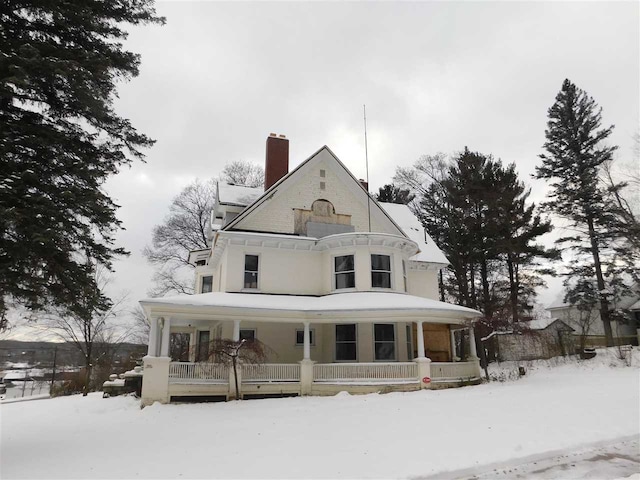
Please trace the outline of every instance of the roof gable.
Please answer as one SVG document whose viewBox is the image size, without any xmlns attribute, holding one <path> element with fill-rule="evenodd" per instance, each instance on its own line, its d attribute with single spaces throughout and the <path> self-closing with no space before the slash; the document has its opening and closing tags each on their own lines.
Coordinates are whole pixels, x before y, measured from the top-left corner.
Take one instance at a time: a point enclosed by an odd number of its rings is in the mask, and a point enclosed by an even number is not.
<svg viewBox="0 0 640 480">
<path fill-rule="evenodd" d="M 278 233 L 294 233 L 293 209 L 310 209 L 313 202 L 318 199 L 329 200 L 334 206 L 336 213 L 350 215 L 356 231 L 368 231 L 368 215 L 370 210 L 371 231 L 401 235 L 408 237 L 402 229 L 365 189 L 346 167 L 326 145 L 277 182 L 246 208 L 232 221 L 223 230 L 242 230 Z M 326 177 L 319 177 L 323 169 Z"/>
</svg>

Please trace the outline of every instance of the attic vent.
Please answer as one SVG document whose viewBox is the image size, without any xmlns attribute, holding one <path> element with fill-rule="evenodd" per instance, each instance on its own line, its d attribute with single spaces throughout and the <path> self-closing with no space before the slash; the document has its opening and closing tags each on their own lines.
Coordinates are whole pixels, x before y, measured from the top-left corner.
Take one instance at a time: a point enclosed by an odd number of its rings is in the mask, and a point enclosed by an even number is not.
<svg viewBox="0 0 640 480">
<path fill-rule="evenodd" d="M 320 176 L 321 178 L 325 178 L 326 172 L 324 169 L 321 169 L 320 172 Z"/>
<path fill-rule="evenodd" d="M 325 190 L 326 185 L 325 182 L 320 182 L 320 188 L 321 190 Z"/>
</svg>

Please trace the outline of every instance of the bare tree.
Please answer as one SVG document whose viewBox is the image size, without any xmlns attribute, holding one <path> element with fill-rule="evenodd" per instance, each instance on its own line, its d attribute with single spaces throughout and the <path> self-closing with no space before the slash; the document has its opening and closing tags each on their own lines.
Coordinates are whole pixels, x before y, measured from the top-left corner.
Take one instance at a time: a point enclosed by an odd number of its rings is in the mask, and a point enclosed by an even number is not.
<svg viewBox="0 0 640 480">
<path fill-rule="evenodd" d="M 221 339 L 215 339 L 210 343 L 209 356 L 214 362 L 223 364 L 232 367 L 234 375 L 236 399 L 240 399 L 237 369 L 238 363 L 259 364 L 265 363 L 270 349 L 263 343 L 256 339 L 252 340 L 247 340 L 243 339 L 238 341 L 220 338 Z"/>
<path fill-rule="evenodd" d="M 152 265 L 159 267 L 154 276 L 155 288 L 149 293 L 153 296 L 161 296 L 171 292 L 190 294 L 194 293 L 192 276 L 190 271 L 193 267 L 188 261 L 190 251 L 209 248 L 208 234 L 210 215 L 215 203 L 216 184 L 214 179 L 202 182 L 197 180 L 185 188 L 173 201 L 163 224 L 155 226 L 153 230 L 152 245 L 145 248 L 143 254 Z"/>
<path fill-rule="evenodd" d="M 74 345 L 83 356 L 86 370 L 84 380 L 83 396 L 87 395 L 90 390 L 90 384 L 92 376 L 92 369 L 96 360 L 97 346 L 101 344 L 119 344 L 125 341 L 129 334 L 129 330 L 115 322 L 126 299 L 126 295 L 122 295 L 111 302 L 110 308 L 104 310 L 97 306 L 91 306 L 87 310 L 92 312 L 86 316 L 53 307 L 44 317 L 43 323 L 47 326 L 49 330 L 61 339 Z M 95 283 L 103 293 L 109 282 L 106 272 L 102 267 L 94 267 Z"/>
<path fill-rule="evenodd" d="M 189 252 L 197 250 L 210 248 L 209 238 L 210 216 L 215 204 L 216 196 L 216 178 L 204 181 L 197 180 L 186 187 L 173 200 L 163 223 L 154 227 L 152 237 L 152 243 L 144 249 L 143 254 L 151 264 L 158 268 L 153 278 L 155 287 L 148 293 L 152 296 L 162 296 L 169 293 L 194 294 L 192 266 L 189 262 Z M 234 161 L 225 166 L 220 178 L 224 182 L 255 187 L 264 185 L 264 173 L 262 167 L 243 161 Z"/>
<path fill-rule="evenodd" d="M 221 175 L 221 179 L 231 184 L 242 185 L 250 187 L 264 187 L 264 169 L 260 166 L 246 161 L 238 160 L 226 164 Z"/>
</svg>

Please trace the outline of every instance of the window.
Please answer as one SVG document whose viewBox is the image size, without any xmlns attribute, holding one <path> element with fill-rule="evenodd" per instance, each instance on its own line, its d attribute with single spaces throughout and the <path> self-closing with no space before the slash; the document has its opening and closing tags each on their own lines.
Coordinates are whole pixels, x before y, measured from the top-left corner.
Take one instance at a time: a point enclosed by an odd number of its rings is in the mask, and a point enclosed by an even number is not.
<svg viewBox="0 0 640 480">
<path fill-rule="evenodd" d="M 413 347 L 411 337 L 412 332 L 411 329 L 411 325 L 406 325 L 406 332 L 407 352 L 407 356 L 409 361 L 411 361 L 414 357 Z"/>
<path fill-rule="evenodd" d="M 240 329 L 240 340 L 253 341 L 255 340 L 256 336 L 256 330 L 254 329 Z"/>
<path fill-rule="evenodd" d="M 395 352 L 395 329 L 393 324 L 374 324 L 374 350 L 375 360 L 395 360 L 396 357 Z"/>
<path fill-rule="evenodd" d="M 202 279 L 201 293 L 207 293 L 212 292 L 213 281 L 213 277 L 211 276 L 203 276 Z"/>
<path fill-rule="evenodd" d="M 348 324 L 346 325 L 336 325 L 336 361 L 356 361 L 357 357 L 356 326 L 355 324 Z"/>
<path fill-rule="evenodd" d="M 296 344 L 297 346 L 302 345 L 304 345 L 304 331 L 303 329 L 300 329 L 296 330 Z M 315 345 L 315 334 L 313 329 L 310 329 L 310 345 Z"/>
<path fill-rule="evenodd" d="M 404 291 L 407 292 L 407 270 L 406 261 L 404 260 L 402 261 L 403 273 L 404 287 Z"/>
<path fill-rule="evenodd" d="M 249 289 L 258 289 L 258 277 L 259 259 L 258 255 L 245 255 L 245 261 L 244 284 L 244 288 Z"/>
<path fill-rule="evenodd" d="M 334 263 L 335 289 L 355 288 L 355 280 L 354 257 L 353 255 L 347 255 L 345 256 L 340 256 L 334 257 Z"/>
<path fill-rule="evenodd" d="M 391 288 L 391 265 L 390 256 L 386 255 L 379 255 L 371 254 L 371 271 L 372 287 L 377 288 Z"/>
<path fill-rule="evenodd" d="M 200 362 L 204 362 L 208 360 L 209 354 L 210 331 L 199 331 L 198 334 L 197 357 L 196 361 Z"/>
<path fill-rule="evenodd" d="M 170 333 L 169 352 L 172 361 L 185 362 L 189 361 L 190 333 Z"/>
</svg>

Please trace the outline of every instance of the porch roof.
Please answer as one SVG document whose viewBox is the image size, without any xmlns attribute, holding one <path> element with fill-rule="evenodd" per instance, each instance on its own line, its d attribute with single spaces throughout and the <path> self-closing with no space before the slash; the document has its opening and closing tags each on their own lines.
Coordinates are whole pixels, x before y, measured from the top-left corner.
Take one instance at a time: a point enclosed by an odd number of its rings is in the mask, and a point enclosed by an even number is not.
<svg viewBox="0 0 640 480">
<path fill-rule="evenodd" d="M 480 312 L 469 308 L 403 293 L 385 292 L 353 292 L 314 296 L 243 293 L 213 292 L 209 293 L 145 299 L 139 302 L 148 314 L 161 315 L 221 315 L 246 316 L 258 320 L 262 318 L 267 321 L 270 316 L 272 321 L 290 322 L 304 320 L 335 322 L 337 317 L 359 321 L 379 321 L 381 317 L 393 316 L 399 320 L 419 320 L 443 323 L 457 323 L 481 316 Z"/>
</svg>

